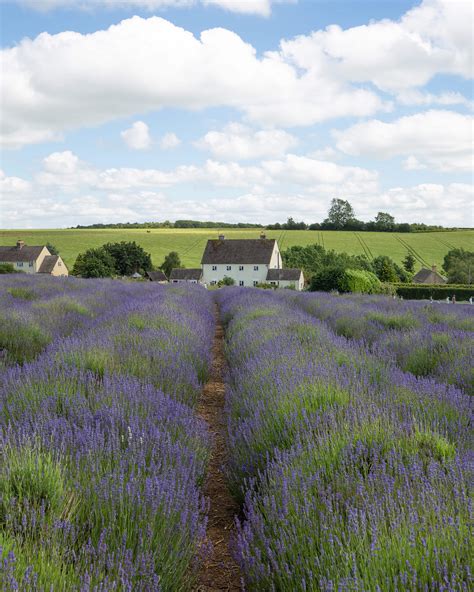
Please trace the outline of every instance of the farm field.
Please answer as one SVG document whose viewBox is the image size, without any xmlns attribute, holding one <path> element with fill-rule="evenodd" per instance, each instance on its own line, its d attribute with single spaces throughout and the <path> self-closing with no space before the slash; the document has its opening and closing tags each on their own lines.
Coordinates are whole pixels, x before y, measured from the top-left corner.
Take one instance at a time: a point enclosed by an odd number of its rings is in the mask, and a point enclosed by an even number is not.
<svg viewBox="0 0 474 592">
<path fill-rule="evenodd" d="M 223 582 L 220 589 L 239 590 L 241 578 L 249 592 L 357 590 L 468 591 L 472 583 L 470 488 L 472 481 L 472 423 L 474 306 L 401 301 L 379 296 L 340 296 L 231 287 L 210 292 L 199 286 L 164 286 L 151 283 L 8 275 L 0 277 L 0 590 L 190 592 L 212 582 Z"/>
<path fill-rule="evenodd" d="M 218 229 L 152 229 L 148 232 L 144 229 L 120 230 L 110 229 L 98 230 L 53 229 L 49 230 L 0 230 L 0 245 L 14 244 L 19 237 L 29 245 L 51 243 L 58 248 L 67 265 L 71 270 L 78 253 L 88 249 L 100 246 L 106 242 L 127 241 L 135 241 L 151 254 L 154 266 L 161 265 L 166 254 L 173 250 L 179 252 L 183 264 L 188 267 L 199 266 L 206 241 L 217 236 Z M 267 231 L 267 237 L 278 239 L 281 251 L 295 245 L 321 244 L 326 248 L 353 254 L 366 255 L 370 259 L 379 255 L 390 255 L 398 264 L 402 261 L 409 249 L 415 255 L 417 269 L 434 264 L 441 266 L 444 256 L 451 248 L 460 247 L 470 250 L 474 250 L 474 229 L 448 232 L 413 233 L 400 234 L 394 233 L 335 231 Z M 260 229 L 225 229 L 224 233 L 229 238 L 254 238 L 259 237 Z"/>
</svg>

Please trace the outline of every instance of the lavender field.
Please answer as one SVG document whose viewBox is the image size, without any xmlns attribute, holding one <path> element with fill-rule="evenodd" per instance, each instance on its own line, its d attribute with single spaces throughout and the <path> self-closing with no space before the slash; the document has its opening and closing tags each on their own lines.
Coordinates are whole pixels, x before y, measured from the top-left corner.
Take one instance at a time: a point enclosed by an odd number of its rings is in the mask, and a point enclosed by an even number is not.
<svg viewBox="0 0 474 592">
<path fill-rule="evenodd" d="M 151 283 L 28 277 L 17 275 L 0 278 L 0 590 L 67 591 L 182 591 L 197 589 L 199 568 L 213 552 L 207 521 L 210 506 L 220 501 L 203 495 L 215 428 L 199 417 L 197 408 L 203 386 L 209 380 L 217 309 L 224 327 L 226 459 L 222 472 L 242 511 L 231 518 L 236 523 L 231 548 L 239 569 L 232 589 L 255 591 L 428 591 L 469 590 L 472 586 L 472 420 L 474 307 L 401 301 L 384 298 L 232 288 L 209 292 L 199 286 L 162 286 Z"/>
</svg>

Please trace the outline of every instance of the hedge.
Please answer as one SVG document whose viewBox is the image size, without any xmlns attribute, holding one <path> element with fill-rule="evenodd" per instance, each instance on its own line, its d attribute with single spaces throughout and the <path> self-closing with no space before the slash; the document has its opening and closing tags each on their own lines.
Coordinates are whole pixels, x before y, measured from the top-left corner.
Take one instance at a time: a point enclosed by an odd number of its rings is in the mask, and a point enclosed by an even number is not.
<svg viewBox="0 0 474 592">
<path fill-rule="evenodd" d="M 381 283 L 375 274 L 368 271 L 353 269 L 346 269 L 342 277 L 339 282 L 339 290 L 343 292 L 353 292 L 371 294 L 380 292 L 381 287 Z"/>
<path fill-rule="evenodd" d="M 451 298 L 454 294 L 457 301 L 467 301 L 471 296 L 474 297 L 474 286 L 458 284 L 433 285 L 429 284 L 395 284 L 397 295 L 407 299 L 430 299 L 431 296 L 434 300 L 446 300 L 447 296 Z"/>
</svg>

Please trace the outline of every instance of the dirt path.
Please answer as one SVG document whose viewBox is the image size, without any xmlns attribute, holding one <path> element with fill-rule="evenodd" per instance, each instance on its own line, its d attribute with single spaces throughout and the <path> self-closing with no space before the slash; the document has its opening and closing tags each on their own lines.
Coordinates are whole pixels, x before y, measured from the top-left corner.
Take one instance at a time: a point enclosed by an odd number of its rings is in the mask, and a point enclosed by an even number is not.
<svg viewBox="0 0 474 592">
<path fill-rule="evenodd" d="M 234 518 L 240 509 L 229 491 L 223 471 L 227 459 L 226 436 L 226 429 L 224 411 L 225 386 L 223 380 L 223 374 L 226 363 L 223 348 L 224 329 L 219 320 L 217 305 L 216 307 L 216 331 L 212 350 L 213 356 L 210 379 L 204 387 L 198 407 L 198 415 L 208 423 L 213 439 L 213 446 L 206 480 L 203 491 L 210 501 L 209 519 L 207 530 L 207 538 L 212 544 L 213 549 L 212 553 L 199 572 L 195 592 L 215 592 L 219 591 L 236 592 L 241 590 L 239 567 L 233 559 L 229 550 L 229 543 L 234 530 Z"/>
</svg>

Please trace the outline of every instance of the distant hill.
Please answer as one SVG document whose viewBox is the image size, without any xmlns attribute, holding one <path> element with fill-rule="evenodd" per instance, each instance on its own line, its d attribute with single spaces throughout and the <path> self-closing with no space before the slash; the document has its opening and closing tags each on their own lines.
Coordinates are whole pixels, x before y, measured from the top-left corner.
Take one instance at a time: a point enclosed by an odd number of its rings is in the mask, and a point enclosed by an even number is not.
<svg viewBox="0 0 474 592">
<path fill-rule="evenodd" d="M 154 265 L 161 265 L 165 255 L 174 250 L 178 252 L 184 265 L 193 267 L 199 265 L 207 239 L 217 237 L 217 229 L 200 229 L 196 228 L 184 229 L 152 229 L 62 229 L 40 230 L 0 230 L 0 245 L 15 244 L 18 239 L 22 239 L 29 245 L 52 243 L 59 251 L 66 264 L 71 268 L 78 253 L 90 248 L 100 246 L 106 242 L 127 241 L 135 241 L 151 254 Z M 434 264 L 441 266 L 444 256 L 451 248 L 460 247 L 474 251 L 474 230 L 461 230 L 414 233 L 396 233 L 302 230 L 270 230 L 266 232 L 268 238 L 277 238 L 282 250 L 294 245 L 322 244 L 325 248 L 355 254 L 364 254 L 370 259 L 380 255 L 388 255 L 400 264 L 408 251 L 412 252 L 417 262 L 416 269 Z M 260 233 L 260 228 L 246 229 L 226 228 L 224 233 L 227 238 L 257 238 Z"/>
</svg>

